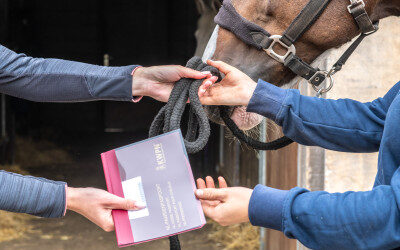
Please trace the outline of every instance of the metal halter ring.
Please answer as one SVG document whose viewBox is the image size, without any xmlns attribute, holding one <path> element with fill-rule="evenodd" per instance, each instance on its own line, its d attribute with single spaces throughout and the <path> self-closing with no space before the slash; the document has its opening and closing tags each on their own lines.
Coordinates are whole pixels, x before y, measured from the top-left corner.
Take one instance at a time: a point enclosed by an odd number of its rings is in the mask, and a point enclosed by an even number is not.
<svg viewBox="0 0 400 250">
<path fill-rule="evenodd" d="M 317 92 L 317 96 L 321 96 L 322 94 L 326 93 L 331 90 L 334 84 L 333 73 L 332 69 L 331 71 L 320 71 L 326 75 L 326 79 L 330 80 L 329 81 L 329 83 L 328 87 L 324 88 L 325 87 L 318 88 L 317 86 L 313 85 L 312 84 L 313 89 Z"/>
</svg>

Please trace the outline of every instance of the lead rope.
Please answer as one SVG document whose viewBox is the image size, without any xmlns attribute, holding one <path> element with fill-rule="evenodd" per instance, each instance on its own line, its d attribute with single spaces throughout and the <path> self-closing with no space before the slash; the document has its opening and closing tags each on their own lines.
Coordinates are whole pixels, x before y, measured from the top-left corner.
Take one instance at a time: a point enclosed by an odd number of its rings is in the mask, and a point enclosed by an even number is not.
<svg viewBox="0 0 400 250">
<path fill-rule="evenodd" d="M 203 81 L 202 79 L 198 80 L 190 79 L 180 79 L 174 86 L 167 104 L 161 109 L 152 122 L 149 132 L 149 137 L 153 137 L 162 133 L 166 133 L 180 128 L 183 114 L 187 105 L 190 107 L 189 112 L 189 118 L 187 130 L 184 141 L 187 152 L 191 154 L 201 151 L 207 143 L 210 135 L 210 125 L 207 116 L 199 99 L 198 90 Z M 260 150 L 276 150 L 284 147 L 294 142 L 285 136 L 269 143 L 258 141 L 244 134 L 231 119 L 228 112 L 228 107 L 224 106 L 220 106 L 220 113 L 222 118 L 227 126 L 237 138 L 251 147 Z M 188 62 L 186 67 L 194 69 L 198 71 L 209 71 L 216 76 L 220 76 L 219 72 L 217 69 L 202 62 L 201 58 L 197 57 L 193 57 Z M 169 237 L 170 245 L 170 250 L 180 250 L 181 248 L 178 236 L 174 235 Z M 191 101 L 187 103 L 188 98 Z"/>
</svg>

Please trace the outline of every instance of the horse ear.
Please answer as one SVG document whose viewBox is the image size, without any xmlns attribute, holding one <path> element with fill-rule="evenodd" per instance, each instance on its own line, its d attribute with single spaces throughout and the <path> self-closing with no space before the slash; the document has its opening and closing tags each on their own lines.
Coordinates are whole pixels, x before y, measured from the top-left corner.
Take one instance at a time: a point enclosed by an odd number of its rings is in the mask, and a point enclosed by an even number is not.
<svg viewBox="0 0 400 250">
<path fill-rule="evenodd" d="M 217 11 L 221 8 L 223 0 L 210 0 L 212 1 L 211 6 L 212 10 L 216 12 L 219 12 Z"/>
<path fill-rule="evenodd" d="M 204 1 L 205 0 L 195 0 L 197 10 L 199 14 L 204 14 L 207 10 L 206 5 Z"/>
<path fill-rule="evenodd" d="M 196 6 L 199 13 L 200 14 L 204 14 L 210 11 L 214 12 L 218 12 L 218 11 L 222 5 L 223 0 L 195 0 Z"/>
</svg>

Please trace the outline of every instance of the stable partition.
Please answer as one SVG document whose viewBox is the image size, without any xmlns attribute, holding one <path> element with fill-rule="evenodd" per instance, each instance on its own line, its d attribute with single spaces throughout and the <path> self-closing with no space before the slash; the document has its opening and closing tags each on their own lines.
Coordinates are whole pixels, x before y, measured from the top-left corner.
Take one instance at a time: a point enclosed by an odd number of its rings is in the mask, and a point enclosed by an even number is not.
<svg viewBox="0 0 400 250">
<path fill-rule="evenodd" d="M 231 133 L 222 127 L 223 136 L 220 137 L 220 147 L 223 151 L 219 158 L 218 171 L 221 175 L 225 177 L 230 186 L 243 186 L 252 188 L 259 183 L 259 167 L 260 156 L 259 152 L 241 143 L 231 135 Z M 265 155 L 266 164 L 264 166 L 266 185 L 274 188 L 285 189 L 287 190 L 297 186 L 298 171 L 297 166 L 298 145 L 294 143 L 284 148 L 276 151 L 267 151 Z M 263 241 L 261 245 L 266 249 L 270 250 L 279 250 L 283 249 L 292 250 L 296 249 L 296 240 L 289 239 L 280 232 L 272 230 L 266 230 Z M 274 140 L 282 135 L 278 128 L 269 121 L 267 127 L 268 140 Z"/>
</svg>

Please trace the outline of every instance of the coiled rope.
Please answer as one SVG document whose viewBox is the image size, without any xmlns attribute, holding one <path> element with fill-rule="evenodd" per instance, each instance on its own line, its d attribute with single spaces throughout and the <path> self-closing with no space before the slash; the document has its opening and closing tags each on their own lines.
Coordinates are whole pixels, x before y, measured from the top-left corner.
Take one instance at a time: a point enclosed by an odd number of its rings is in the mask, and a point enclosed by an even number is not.
<svg viewBox="0 0 400 250">
<path fill-rule="evenodd" d="M 207 143 L 210 135 L 210 125 L 207 116 L 199 99 L 198 90 L 204 80 L 184 79 L 180 79 L 174 86 L 167 104 L 161 109 L 152 122 L 149 133 L 149 137 L 153 137 L 162 133 L 166 133 L 180 128 L 183 114 L 187 105 L 190 105 L 187 131 L 184 140 L 185 146 L 188 153 L 196 153 L 202 150 Z M 220 106 L 220 115 L 226 125 L 238 139 L 254 149 L 261 150 L 276 150 L 284 147 L 293 142 L 290 138 L 283 137 L 271 142 L 262 142 L 254 139 L 248 136 L 241 130 L 236 125 L 229 116 L 228 107 L 224 106 Z M 219 70 L 202 62 L 201 58 L 197 57 L 193 57 L 188 62 L 186 67 L 201 71 L 209 71 L 215 76 L 220 76 Z M 181 248 L 178 236 L 170 236 L 170 250 L 180 250 Z M 186 103 L 189 98 L 190 103 Z"/>
<path fill-rule="evenodd" d="M 207 143 L 210 135 L 210 125 L 207 116 L 199 99 L 198 90 L 203 81 L 202 79 L 197 80 L 183 78 L 175 84 L 167 103 L 159 112 L 154 119 L 150 127 L 149 136 L 151 137 L 178 129 L 181 127 L 181 119 L 187 105 L 188 97 L 190 100 L 189 118 L 187 131 L 184 140 L 185 145 L 188 153 L 196 153 L 202 150 Z M 214 75 L 219 75 L 219 71 L 215 68 L 203 63 L 199 57 L 194 57 L 188 61 L 186 67 L 201 71 L 209 71 Z"/>
</svg>

